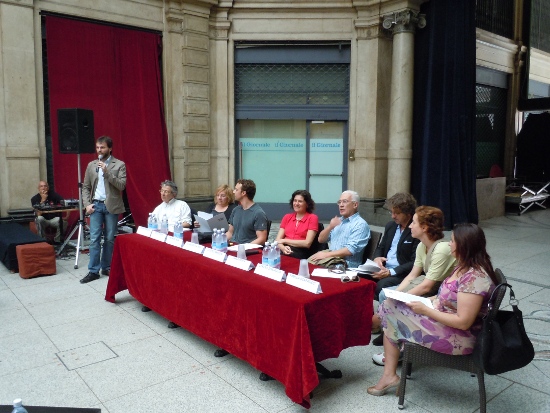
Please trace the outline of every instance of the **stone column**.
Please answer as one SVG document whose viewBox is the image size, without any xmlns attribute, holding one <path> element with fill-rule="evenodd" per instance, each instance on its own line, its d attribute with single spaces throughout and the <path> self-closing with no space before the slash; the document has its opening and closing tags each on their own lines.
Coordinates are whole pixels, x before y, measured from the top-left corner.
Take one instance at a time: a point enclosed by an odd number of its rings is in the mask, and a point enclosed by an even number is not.
<svg viewBox="0 0 550 413">
<path fill-rule="evenodd" d="M 36 72 L 37 58 L 35 47 L 36 27 L 34 17 L 33 0 L 9 1 L 5 0 L 0 3 L 0 91 L 0 160 L 0 216 L 6 216 L 9 209 L 30 208 L 30 195 L 34 194 L 40 177 L 40 147 L 45 148 L 38 131 L 38 114 Z"/>
<path fill-rule="evenodd" d="M 355 150 L 354 159 L 348 161 L 348 186 L 360 193 L 362 197 L 370 199 L 381 197 L 385 197 L 387 177 L 387 152 L 388 116 L 391 64 L 391 40 L 382 32 L 379 22 L 379 15 L 369 18 L 357 19 L 355 23 L 356 35 L 356 51 L 352 55 L 356 56 L 352 63 L 352 86 L 355 82 L 355 106 L 355 112 L 350 115 L 351 124 L 349 146 Z"/>
<path fill-rule="evenodd" d="M 210 22 L 210 49 L 211 63 L 210 67 L 211 79 L 211 106 L 212 110 L 211 121 L 211 193 L 220 185 L 225 184 L 232 186 L 233 182 L 229 182 L 230 162 L 230 130 L 229 93 L 232 85 L 229 74 L 229 58 L 229 41 L 228 36 L 231 24 L 227 17 L 229 8 L 217 8 Z"/>
<path fill-rule="evenodd" d="M 180 196 L 187 199 L 207 196 L 211 196 L 210 173 L 210 129 L 209 62 L 209 4 L 203 3 L 192 4 L 171 2 L 167 14 L 168 27 L 170 32 L 168 41 L 171 55 L 167 64 L 171 66 L 169 80 L 171 84 L 166 90 L 172 89 L 170 96 L 172 111 L 169 126 L 172 133 L 171 148 L 173 167 L 173 180 L 184 189 Z"/>
<path fill-rule="evenodd" d="M 387 195 L 390 196 L 397 192 L 406 192 L 410 191 L 412 147 L 413 87 L 414 49 L 414 33 L 416 27 L 423 28 L 426 23 L 424 16 L 413 10 L 407 9 L 384 17 L 383 24 L 384 28 L 392 31 L 393 37 L 392 72 L 390 114 L 388 154 L 388 170 Z"/>
</svg>

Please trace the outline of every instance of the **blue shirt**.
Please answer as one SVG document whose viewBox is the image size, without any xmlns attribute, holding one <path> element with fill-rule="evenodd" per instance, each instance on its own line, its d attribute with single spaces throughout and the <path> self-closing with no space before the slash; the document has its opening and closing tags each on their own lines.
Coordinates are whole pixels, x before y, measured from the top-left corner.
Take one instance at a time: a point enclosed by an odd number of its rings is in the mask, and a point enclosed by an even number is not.
<svg viewBox="0 0 550 413">
<path fill-rule="evenodd" d="M 366 221 L 357 213 L 347 218 L 340 218 L 343 223 L 332 229 L 329 236 L 330 250 L 333 251 L 346 247 L 353 255 L 344 257 L 350 267 L 356 267 L 362 264 L 363 253 L 370 237 L 370 229 Z"/>
<path fill-rule="evenodd" d="M 391 277 L 396 274 L 393 269 L 399 265 L 397 257 L 397 248 L 402 232 L 403 232 L 400 225 L 396 224 L 397 228 L 392 241 L 391 246 L 387 254 L 387 260 L 385 264 L 385 267 L 390 270 Z"/>
</svg>

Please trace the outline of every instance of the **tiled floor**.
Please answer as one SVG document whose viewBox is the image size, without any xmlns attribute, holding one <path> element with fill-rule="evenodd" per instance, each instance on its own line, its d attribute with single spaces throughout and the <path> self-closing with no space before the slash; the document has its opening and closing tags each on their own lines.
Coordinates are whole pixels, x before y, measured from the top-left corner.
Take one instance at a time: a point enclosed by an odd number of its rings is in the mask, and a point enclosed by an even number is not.
<svg viewBox="0 0 550 413">
<path fill-rule="evenodd" d="M 78 281 L 87 271 L 87 255 L 82 254 L 79 261 L 79 269 L 74 270 L 74 259 L 57 261 L 58 275 L 25 280 L 0 265 L 0 404 L 7 404 L 21 396 L 26 404 L 86 407 L 100 407 L 104 413 L 187 412 L 296 412 L 305 410 L 288 399 L 281 384 L 275 381 L 263 382 L 258 380 L 259 372 L 246 363 L 231 356 L 218 359 L 213 356 L 215 347 L 182 329 L 169 330 L 166 320 L 153 312 L 141 313 L 140 304 L 127 293 L 117 294 L 117 305 L 103 301 L 107 277 L 82 286 Z M 501 268 L 513 286 L 525 317 L 528 331 L 537 351 L 536 359 L 526 368 L 497 376 L 486 376 L 487 412 L 513 412 L 546 413 L 550 410 L 550 210 L 530 211 L 523 216 L 511 215 L 482 222 L 495 266 Z M 376 382 L 382 370 L 371 362 L 371 357 L 379 348 L 368 346 L 346 349 L 339 358 L 325 361 L 324 366 L 343 370 L 343 379 L 322 380 L 312 399 L 312 411 L 332 412 L 397 411 L 396 396 L 372 397 L 364 390 Z M 418 368 L 407 387 L 405 412 L 474 412 L 478 410 L 477 380 L 464 373 L 441 369 Z"/>
</svg>

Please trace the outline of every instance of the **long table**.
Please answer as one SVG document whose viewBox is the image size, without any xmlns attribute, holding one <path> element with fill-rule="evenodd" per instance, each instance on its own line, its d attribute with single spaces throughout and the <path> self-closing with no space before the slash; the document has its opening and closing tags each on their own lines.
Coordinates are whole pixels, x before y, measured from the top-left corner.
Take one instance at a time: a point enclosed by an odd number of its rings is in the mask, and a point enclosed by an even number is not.
<svg viewBox="0 0 550 413">
<path fill-rule="evenodd" d="M 286 393 L 290 399 L 306 408 L 310 407 L 309 394 L 320 383 L 315 363 L 338 356 L 342 350 L 349 347 L 370 344 L 374 283 L 363 279 L 358 283 L 342 283 L 339 279 L 311 278 L 321 282 L 322 294 L 314 294 L 255 274 L 251 271 L 244 271 L 179 248 L 136 234 L 116 238 L 105 300 L 114 302 L 117 293 L 127 289 L 133 297 L 162 316 L 241 359 L 284 384 Z M 300 260 L 284 256 L 281 269 L 297 274 Z M 261 259 L 261 254 L 247 257 L 256 265 Z"/>
</svg>

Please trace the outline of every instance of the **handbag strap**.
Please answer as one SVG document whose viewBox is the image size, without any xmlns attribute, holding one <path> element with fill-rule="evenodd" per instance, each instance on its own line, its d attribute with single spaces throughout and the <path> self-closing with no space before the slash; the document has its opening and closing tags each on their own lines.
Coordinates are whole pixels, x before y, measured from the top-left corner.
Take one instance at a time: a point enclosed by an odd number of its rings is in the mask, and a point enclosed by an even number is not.
<svg viewBox="0 0 550 413">
<path fill-rule="evenodd" d="M 501 283 L 495 287 L 495 288 L 492 292 L 487 305 L 489 310 L 484 318 L 492 319 L 496 316 L 496 312 L 493 312 L 494 302 L 497 298 L 498 290 L 501 288 L 510 288 L 510 298 L 509 303 L 512 307 L 514 312 L 519 311 L 518 306 L 519 301 L 515 298 L 515 294 L 513 290 L 511 285 L 507 283 Z M 504 295 L 503 298 L 504 300 Z"/>
</svg>

